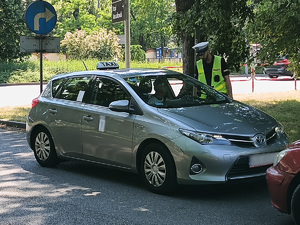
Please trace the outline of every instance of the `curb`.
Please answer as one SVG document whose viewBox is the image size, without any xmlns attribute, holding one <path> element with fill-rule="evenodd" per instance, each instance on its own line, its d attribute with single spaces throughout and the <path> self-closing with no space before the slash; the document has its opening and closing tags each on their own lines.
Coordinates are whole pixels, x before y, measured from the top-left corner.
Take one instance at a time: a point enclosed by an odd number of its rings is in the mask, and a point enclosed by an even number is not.
<svg viewBox="0 0 300 225">
<path fill-rule="evenodd" d="M 0 125 L 4 125 L 8 126 L 22 129 L 26 129 L 26 123 L 23 122 L 11 121 L 4 120 L 0 120 Z"/>
</svg>

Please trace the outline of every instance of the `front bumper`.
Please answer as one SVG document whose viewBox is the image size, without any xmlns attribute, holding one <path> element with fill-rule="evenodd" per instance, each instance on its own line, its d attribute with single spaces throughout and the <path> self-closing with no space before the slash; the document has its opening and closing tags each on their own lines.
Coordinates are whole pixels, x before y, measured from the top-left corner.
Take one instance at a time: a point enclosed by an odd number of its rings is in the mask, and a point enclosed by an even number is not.
<svg viewBox="0 0 300 225">
<path fill-rule="evenodd" d="M 198 184 L 221 183 L 238 180 L 243 180 L 253 178 L 264 177 L 267 169 L 271 166 L 275 159 L 275 155 L 286 147 L 287 143 L 286 138 L 282 137 L 277 143 L 271 144 L 264 148 L 257 148 L 253 147 L 251 148 L 241 147 L 234 145 L 203 145 L 181 136 L 180 138 L 167 144 L 168 149 L 170 149 L 173 156 L 176 167 L 177 175 L 177 180 L 179 184 Z M 250 157 L 254 155 L 265 155 L 270 154 L 274 156 L 268 163 L 259 165 L 251 165 L 250 161 Z M 191 173 L 192 162 L 195 157 L 203 169 L 200 174 L 195 174 Z"/>
</svg>

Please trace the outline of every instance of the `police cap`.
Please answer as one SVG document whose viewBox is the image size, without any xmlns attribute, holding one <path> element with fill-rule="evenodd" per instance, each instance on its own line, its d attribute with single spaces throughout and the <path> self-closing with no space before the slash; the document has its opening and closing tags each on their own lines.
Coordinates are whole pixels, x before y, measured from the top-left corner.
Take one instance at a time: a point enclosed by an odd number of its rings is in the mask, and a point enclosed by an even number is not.
<svg viewBox="0 0 300 225">
<path fill-rule="evenodd" d="M 206 52 L 208 48 L 209 42 L 201 42 L 192 47 L 196 52 L 197 53 L 202 53 Z"/>
</svg>

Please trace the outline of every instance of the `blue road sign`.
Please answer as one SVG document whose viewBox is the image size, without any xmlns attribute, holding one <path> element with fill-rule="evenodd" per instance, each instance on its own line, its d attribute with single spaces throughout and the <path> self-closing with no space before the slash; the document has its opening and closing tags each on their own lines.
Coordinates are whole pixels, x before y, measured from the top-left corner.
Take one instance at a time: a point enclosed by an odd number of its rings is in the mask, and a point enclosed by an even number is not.
<svg viewBox="0 0 300 225">
<path fill-rule="evenodd" d="M 54 8 L 50 3 L 43 1 L 37 1 L 32 3 L 28 6 L 28 7 L 25 14 L 26 23 L 30 30 L 35 33 L 38 34 L 43 35 L 48 33 L 52 31 L 52 30 L 55 26 L 57 21 L 57 16 L 56 12 Z"/>
</svg>

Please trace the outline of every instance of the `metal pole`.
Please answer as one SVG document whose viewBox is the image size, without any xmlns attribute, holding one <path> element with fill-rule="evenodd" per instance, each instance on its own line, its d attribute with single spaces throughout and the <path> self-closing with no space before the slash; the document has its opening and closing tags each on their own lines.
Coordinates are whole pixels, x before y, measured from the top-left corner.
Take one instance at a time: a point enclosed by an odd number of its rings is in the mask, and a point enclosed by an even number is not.
<svg viewBox="0 0 300 225">
<path fill-rule="evenodd" d="M 130 0 L 125 0 L 125 25 L 124 23 L 125 27 L 125 62 L 126 68 L 130 68 L 131 55 L 130 54 Z"/>
<path fill-rule="evenodd" d="M 42 93 L 43 89 L 43 50 L 42 48 L 43 44 L 42 46 L 43 39 L 41 36 L 39 40 L 40 44 L 40 93 Z"/>
<path fill-rule="evenodd" d="M 252 92 L 254 92 L 254 86 L 255 72 L 255 67 L 253 67 L 252 70 Z"/>
</svg>

